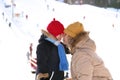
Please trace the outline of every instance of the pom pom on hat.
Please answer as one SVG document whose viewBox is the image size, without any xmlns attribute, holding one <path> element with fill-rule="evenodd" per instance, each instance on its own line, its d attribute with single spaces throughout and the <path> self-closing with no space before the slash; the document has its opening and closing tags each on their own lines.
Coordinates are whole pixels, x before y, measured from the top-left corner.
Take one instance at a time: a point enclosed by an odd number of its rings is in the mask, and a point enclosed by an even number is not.
<svg viewBox="0 0 120 80">
<path fill-rule="evenodd" d="M 64 34 L 65 33 L 70 36 L 74 38 L 75 37 L 79 34 L 79 33 L 84 32 L 84 28 L 82 24 L 83 23 L 77 22 L 75 22 L 71 24 L 64 30 Z"/>
<path fill-rule="evenodd" d="M 62 23 L 56 20 L 55 19 L 55 18 L 52 19 L 54 20 L 50 22 L 47 27 L 48 32 L 52 34 L 54 37 L 55 35 L 55 37 L 64 32 L 64 27 Z"/>
</svg>

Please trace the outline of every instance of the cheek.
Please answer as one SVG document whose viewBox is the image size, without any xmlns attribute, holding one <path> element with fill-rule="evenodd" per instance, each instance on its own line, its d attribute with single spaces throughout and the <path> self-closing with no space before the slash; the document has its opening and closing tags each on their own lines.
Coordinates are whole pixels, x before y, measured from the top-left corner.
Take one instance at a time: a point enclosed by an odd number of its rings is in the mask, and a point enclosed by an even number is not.
<svg viewBox="0 0 120 80">
<path fill-rule="evenodd" d="M 62 36 L 60 35 L 55 37 L 60 41 L 62 38 Z"/>
<path fill-rule="evenodd" d="M 63 39 L 64 43 L 68 44 L 67 43 L 68 40 L 67 37 L 64 37 Z"/>
</svg>

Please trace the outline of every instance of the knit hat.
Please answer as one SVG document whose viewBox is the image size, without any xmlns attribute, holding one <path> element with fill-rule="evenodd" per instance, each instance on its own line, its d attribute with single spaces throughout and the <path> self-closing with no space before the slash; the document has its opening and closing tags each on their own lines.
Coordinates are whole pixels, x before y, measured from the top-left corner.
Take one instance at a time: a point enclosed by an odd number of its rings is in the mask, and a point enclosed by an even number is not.
<svg viewBox="0 0 120 80">
<path fill-rule="evenodd" d="M 64 33 L 65 33 L 70 36 L 74 38 L 75 37 L 80 33 L 85 31 L 84 30 L 82 23 L 78 22 L 75 22 L 69 25 L 68 26 L 64 31 Z"/>
<path fill-rule="evenodd" d="M 47 27 L 48 32 L 52 34 L 54 37 L 55 35 L 55 37 L 64 32 L 64 27 L 62 23 L 56 20 L 55 19 L 54 17 L 53 21 L 50 22 Z"/>
</svg>

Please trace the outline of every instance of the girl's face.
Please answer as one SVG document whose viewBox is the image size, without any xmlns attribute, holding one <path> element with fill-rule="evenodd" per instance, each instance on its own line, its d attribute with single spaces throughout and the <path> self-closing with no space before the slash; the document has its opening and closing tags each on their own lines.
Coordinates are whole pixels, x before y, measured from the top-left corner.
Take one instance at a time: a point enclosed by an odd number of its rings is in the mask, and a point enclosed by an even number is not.
<svg viewBox="0 0 120 80">
<path fill-rule="evenodd" d="M 55 37 L 59 40 L 60 42 L 62 38 L 63 38 L 64 34 L 63 33 Z"/>
</svg>

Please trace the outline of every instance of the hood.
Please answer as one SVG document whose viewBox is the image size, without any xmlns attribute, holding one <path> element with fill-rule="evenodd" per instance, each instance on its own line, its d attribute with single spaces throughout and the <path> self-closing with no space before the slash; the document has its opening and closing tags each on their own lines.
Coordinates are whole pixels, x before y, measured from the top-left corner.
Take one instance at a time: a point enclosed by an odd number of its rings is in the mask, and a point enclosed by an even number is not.
<svg viewBox="0 0 120 80">
<path fill-rule="evenodd" d="M 41 30 L 42 34 L 47 37 L 52 39 L 56 40 L 58 39 L 51 34 L 44 30 Z"/>
<path fill-rule="evenodd" d="M 90 39 L 88 35 L 84 36 L 80 39 L 80 42 L 79 40 L 75 47 L 77 48 L 88 49 L 94 51 L 96 50 L 96 46 L 94 41 L 91 39 Z"/>
<path fill-rule="evenodd" d="M 38 40 L 39 43 L 46 38 L 47 38 L 47 36 L 43 34 L 39 37 L 41 38 Z"/>
</svg>

